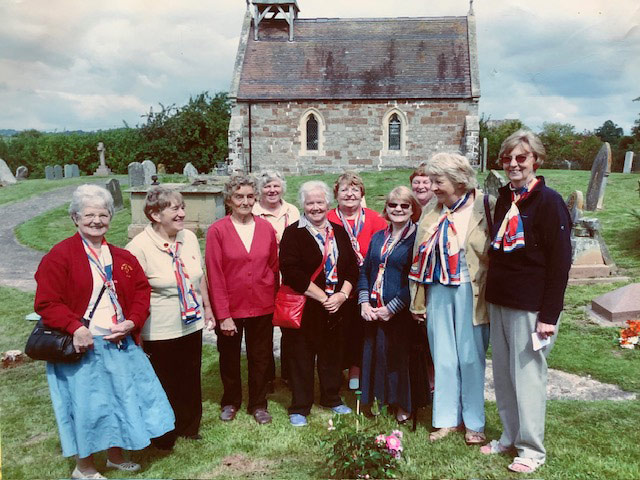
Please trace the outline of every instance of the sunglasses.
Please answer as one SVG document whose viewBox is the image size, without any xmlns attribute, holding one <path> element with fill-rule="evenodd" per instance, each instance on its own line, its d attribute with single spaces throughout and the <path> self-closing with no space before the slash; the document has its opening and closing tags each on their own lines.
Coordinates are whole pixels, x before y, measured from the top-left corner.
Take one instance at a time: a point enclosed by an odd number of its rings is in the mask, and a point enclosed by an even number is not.
<svg viewBox="0 0 640 480">
<path fill-rule="evenodd" d="M 389 202 L 388 204 L 387 202 L 387 207 L 391 209 L 394 209 L 399 206 L 404 210 L 407 210 L 412 206 L 408 203 L 395 203 Z"/>
<path fill-rule="evenodd" d="M 510 163 L 513 158 L 515 158 L 516 162 L 519 164 L 524 163 L 528 158 L 530 154 L 531 156 L 531 152 L 527 152 L 529 153 L 512 156 L 514 155 L 503 155 L 501 158 L 502 163 Z"/>
</svg>

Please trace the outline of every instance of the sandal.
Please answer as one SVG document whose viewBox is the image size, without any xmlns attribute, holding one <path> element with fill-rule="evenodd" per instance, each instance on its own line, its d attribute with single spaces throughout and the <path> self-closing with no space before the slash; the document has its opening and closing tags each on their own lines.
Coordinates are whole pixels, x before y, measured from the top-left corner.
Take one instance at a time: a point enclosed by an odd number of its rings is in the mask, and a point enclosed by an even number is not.
<svg viewBox="0 0 640 480">
<path fill-rule="evenodd" d="M 483 455 L 503 454 L 508 452 L 511 449 L 502 445 L 497 440 L 493 440 L 487 444 L 480 447 L 480 453 L 485 454 Z"/>
<path fill-rule="evenodd" d="M 461 425 L 456 427 L 446 427 L 440 428 L 435 431 L 430 433 L 429 438 L 430 442 L 434 442 L 439 440 L 445 437 L 454 432 L 461 431 L 463 427 Z"/>
<path fill-rule="evenodd" d="M 486 437 L 484 433 L 467 429 L 465 435 L 465 443 L 468 445 L 477 445 L 482 444 L 486 442 Z"/>
<path fill-rule="evenodd" d="M 515 457 L 512 463 L 508 466 L 508 470 L 518 473 L 531 473 L 535 471 L 539 467 L 544 463 L 533 459 L 524 457 Z"/>
</svg>

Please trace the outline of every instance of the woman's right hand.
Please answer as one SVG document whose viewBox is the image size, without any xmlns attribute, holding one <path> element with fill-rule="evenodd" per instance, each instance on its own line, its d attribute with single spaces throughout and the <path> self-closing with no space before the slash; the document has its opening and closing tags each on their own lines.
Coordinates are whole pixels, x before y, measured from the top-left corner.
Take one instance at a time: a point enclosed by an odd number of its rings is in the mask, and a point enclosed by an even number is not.
<svg viewBox="0 0 640 480">
<path fill-rule="evenodd" d="M 426 312 L 421 314 L 413 313 L 412 311 L 412 315 L 413 319 L 419 323 L 427 322 L 426 321 Z"/>
<path fill-rule="evenodd" d="M 375 315 L 371 306 L 370 303 L 367 302 L 360 304 L 361 308 L 361 317 L 366 321 L 374 321 L 375 319 Z"/>
<path fill-rule="evenodd" d="M 73 343 L 76 353 L 85 353 L 88 349 L 93 347 L 93 336 L 88 328 L 84 326 L 82 326 L 73 332 Z"/>
<path fill-rule="evenodd" d="M 222 320 L 219 324 L 220 329 L 222 334 L 226 336 L 232 336 L 237 333 L 237 328 L 233 320 L 234 319 L 230 317 Z"/>
</svg>

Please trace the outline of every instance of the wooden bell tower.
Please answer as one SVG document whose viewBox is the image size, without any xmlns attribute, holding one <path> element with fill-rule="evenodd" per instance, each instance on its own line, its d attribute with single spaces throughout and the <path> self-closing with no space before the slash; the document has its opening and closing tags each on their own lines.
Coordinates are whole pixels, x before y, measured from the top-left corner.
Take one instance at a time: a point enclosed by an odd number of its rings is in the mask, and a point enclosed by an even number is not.
<svg viewBox="0 0 640 480">
<path fill-rule="evenodd" d="M 279 20 L 286 21 L 289 25 L 289 41 L 293 41 L 293 31 L 294 21 L 297 17 L 300 10 L 296 0 L 250 0 L 250 7 L 254 25 L 254 42 L 259 40 L 258 30 L 260 22 L 266 18 L 268 20 Z"/>
</svg>

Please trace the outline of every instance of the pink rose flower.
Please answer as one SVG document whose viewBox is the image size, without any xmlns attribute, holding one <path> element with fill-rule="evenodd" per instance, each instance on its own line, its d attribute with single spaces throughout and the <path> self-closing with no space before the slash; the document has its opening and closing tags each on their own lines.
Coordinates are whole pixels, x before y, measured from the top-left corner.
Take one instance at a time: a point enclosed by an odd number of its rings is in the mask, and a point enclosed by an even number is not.
<svg viewBox="0 0 640 480">
<path fill-rule="evenodd" d="M 380 445 L 384 445 L 386 440 L 384 434 L 379 434 L 375 439 L 376 444 Z"/>
<path fill-rule="evenodd" d="M 394 435 L 390 435 L 386 437 L 386 444 L 388 449 L 392 451 L 396 451 L 402 448 L 401 443 L 401 441 Z"/>
<path fill-rule="evenodd" d="M 396 436 L 397 438 L 402 439 L 403 437 L 403 432 L 399 430 L 396 429 L 391 432 L 391 434 Z"/>
</svg>

